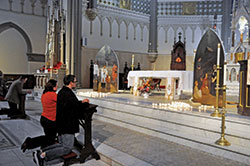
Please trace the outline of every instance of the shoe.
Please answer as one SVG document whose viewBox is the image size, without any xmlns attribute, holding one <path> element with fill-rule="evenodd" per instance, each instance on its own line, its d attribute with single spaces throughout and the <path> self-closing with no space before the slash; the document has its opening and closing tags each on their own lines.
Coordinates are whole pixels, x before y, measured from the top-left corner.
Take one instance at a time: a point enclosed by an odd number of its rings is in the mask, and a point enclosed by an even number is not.
<svg viewBox="0 0 250 166">
<path fill-rule="evenodd" d="M 33 153 L 33 161 L 37 164 L 35 165 L 42 166 L 44 165 L 44 161 L 43 160 L 40 156 L 41 152 L 38 150 L 34 152 Z"/>
<path fill-rule="evenodd" d="M 28 149 L 28 143 L 30 139 L 31 141 L 31 138 L 29 137 L 27 137 L 21 146 L 21 151 L 22 149 L 23 153 Z"/>
</svg>

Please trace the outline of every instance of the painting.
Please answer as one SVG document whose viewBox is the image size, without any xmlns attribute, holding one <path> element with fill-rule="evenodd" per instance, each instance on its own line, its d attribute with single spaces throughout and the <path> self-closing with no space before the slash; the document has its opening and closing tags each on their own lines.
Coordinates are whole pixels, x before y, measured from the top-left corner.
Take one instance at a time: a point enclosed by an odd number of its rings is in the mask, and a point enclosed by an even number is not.
<svg viewBox="0 0 250 166">
<path fill-rule="evenodd" d="M 99 51 L 97 54 L 95 61 L 94 70 L 94 74 L 97 73 L 99 73 L 94 76 L 94 86 L 97 91 L 102 92 L 117 92 L 118 90 L 118 80 L 119 80 L 118 76 L 119 66 L 118 62 L 118 58 L 116 54 L 113 49 L 109 46 L 108 45 L 104 45 Z M 96 64 L 96 68 L 95 66 Z"/>
<path fill-rule="evenodd" d="M 216 71 L 217 61 L 218 44 L 219 42 L 222 47 L 220 49 L 220 68 L 219 87 L 222 87 L 223 83 L 224 53 L 224 48 L 220 39 L 215 31 L 211 29 L 209 29 L 204 35 L 199 43 L 195 57 L 194 64 L 194 70 L 193 93 L 193 101 L 195 102 L 199 102 L 202 104 L 215 106 L 216 104 L 216 91 L 215 89 L 217 81 L 217 69 Z M 219 94 L 219 106 L 222 106 L 222 92 L 220 89 Z"/>
</svg>

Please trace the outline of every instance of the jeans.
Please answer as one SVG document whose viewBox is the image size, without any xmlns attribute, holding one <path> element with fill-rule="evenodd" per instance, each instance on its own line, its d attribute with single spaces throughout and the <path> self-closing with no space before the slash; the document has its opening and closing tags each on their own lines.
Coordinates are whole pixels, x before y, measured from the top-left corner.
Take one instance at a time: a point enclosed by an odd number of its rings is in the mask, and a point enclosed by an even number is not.
<svg viewBox="0 0 250 166">
<path fill-rule="evenodd" d="M 44 150 L 42 151 L 46 153 L 45 157 L 45 161 L 50 161 L 59 158 L 64 155 L 69 154 L 73 148 L 74 144 L 74 138 L 75 138 L 73 134 L 62 134 L 64 135 L 59 135 L 58 138 L 59 143 L 57 144 L 52 145 L 47 147 L 43 149 Z"/>
</svg>

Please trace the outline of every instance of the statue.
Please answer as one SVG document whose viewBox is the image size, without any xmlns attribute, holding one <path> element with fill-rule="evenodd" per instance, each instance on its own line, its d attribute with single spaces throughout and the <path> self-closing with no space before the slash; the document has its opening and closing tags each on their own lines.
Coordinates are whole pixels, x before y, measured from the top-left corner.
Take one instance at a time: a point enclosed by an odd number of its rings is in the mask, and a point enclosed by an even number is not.
<svg viewBox="0 0 250 166">
<path fill-rule="evenodd" d="M 101 87 L 104 88 L 105 88 L 106 82 L 106 78 L 108 74 L 108 72 L 105 64 L 101 70 Z"/>
</svg>

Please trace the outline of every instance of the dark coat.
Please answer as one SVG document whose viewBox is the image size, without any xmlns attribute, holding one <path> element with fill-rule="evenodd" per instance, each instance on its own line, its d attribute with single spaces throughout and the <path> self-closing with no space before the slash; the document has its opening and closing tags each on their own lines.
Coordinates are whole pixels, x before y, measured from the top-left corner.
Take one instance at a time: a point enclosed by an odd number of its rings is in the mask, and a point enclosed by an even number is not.
<svg viewBox="0 0 250 166">
<path fill-rule="evenodd" d="M 79 107 L 81 107 L 81 101 L 78 101 L 77 97 L 76 96 L 70 88 L 64 86 L 59 92 L 57 98 L 57 105 L 56 122 L 59 135 L 60 134 L 74 134 L 79 132 L 79 122 L 78 117 L 79 119 L 79 115 L 83 110 Z"/>
<path fill-rule="evenodd" d="M 18 104 L 20 104 L 20 95 L 22 94 L 26 94 L 25 90 L 24 92 L 23 89 L 23 83 L 20 78 L 16 80 L 11 84 L 11 85 L 6 95 L 5 99 L 10 102 Z"/>
</svg>

